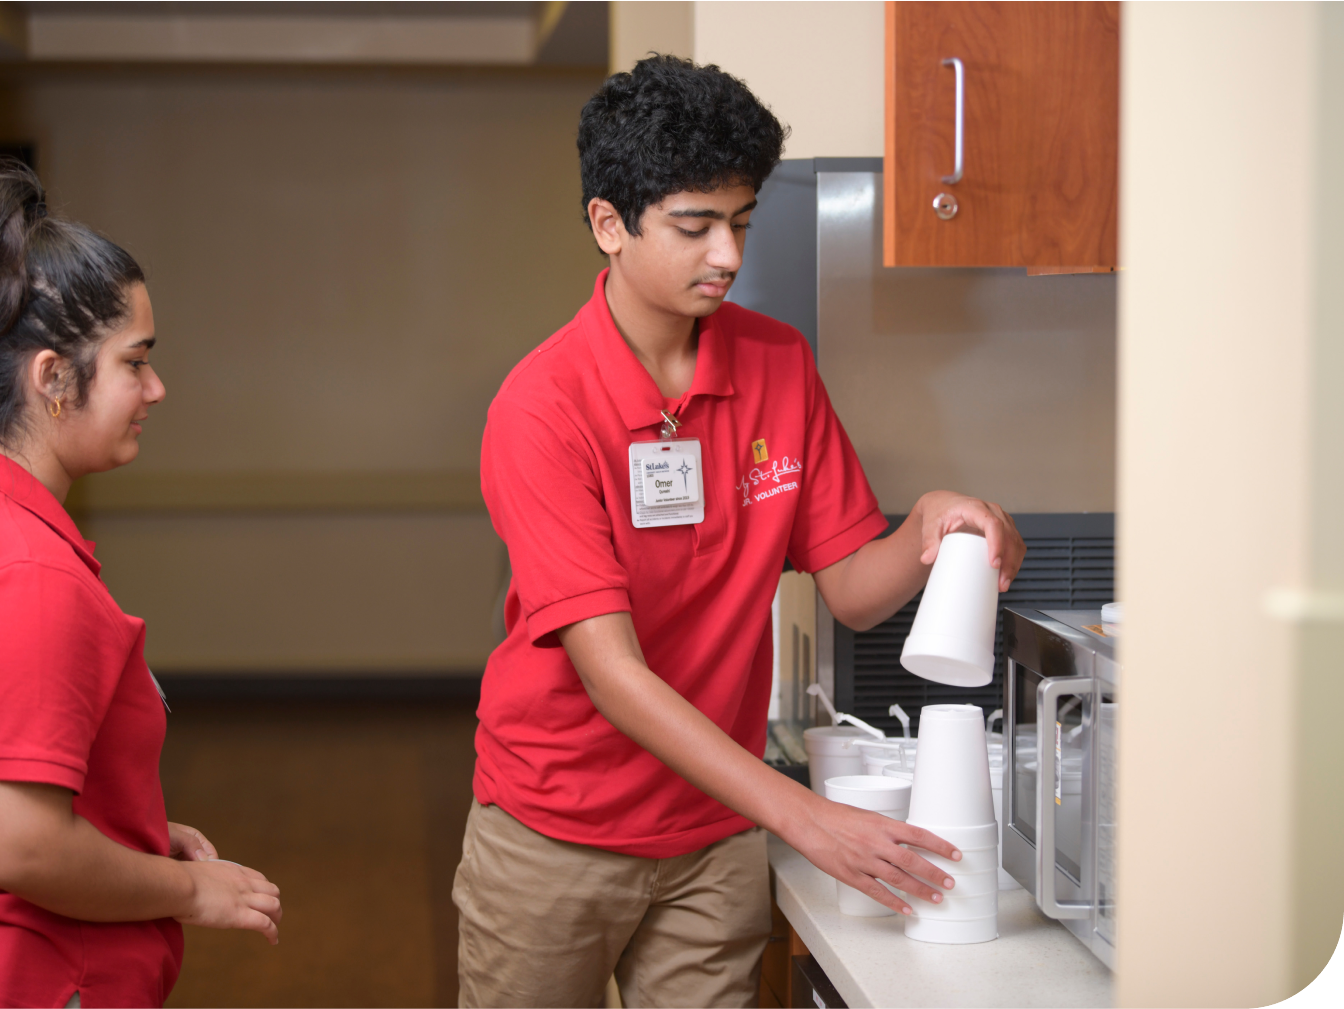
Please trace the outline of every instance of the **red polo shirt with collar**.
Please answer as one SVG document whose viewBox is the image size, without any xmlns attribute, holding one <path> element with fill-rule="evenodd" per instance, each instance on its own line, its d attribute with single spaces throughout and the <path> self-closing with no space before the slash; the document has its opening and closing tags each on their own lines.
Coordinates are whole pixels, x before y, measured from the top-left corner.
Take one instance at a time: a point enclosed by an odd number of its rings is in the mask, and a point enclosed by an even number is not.
<svg viewBox="0 0 1344 1009">
<path fill-rule="evenodd" d="M 823 387 L 806 340 L 792 327 L 728 302 L 701 321 L 693 386 L 680 400 L 668 401 L 618 333 L 605 300 L 605 270 L 580 313 L 512 370 L 490 408 L 482 450 L 482 487 L 494 526 L 508 548 L 513 574 L 505 605 L 507 638 L 490 657 L 482 684 L 474 791 L 481 804 L 494 804 L 548 837 L 656 859 L 688 853 L 753 826 L 748 820 L 693 787 L 607 722 L 596 710 L 554 632 L 571 623 L 611 612 L 629 612 L 649 667 L 746 749 L 759 756 L 764 752 L 772 668 L 771 603 L 786 556 L 798 570 L 813 572 L 842 559 L 884 531 L 887 524 Z M 631 518 L 629 445 L 657 439 L 665 408 L 681 421 L 678 437 L 697 437 L 702 445 L 705 517 L 700 525 L 636 529 Z"/>
<path fill-rule="evenodd" d="M 114 841 L 139 851 L 167 856 L 170 842 L 157 765 L 166 727 L 165 708 L 143 658 L 145 623 L 122 613 L 101 581 L 93 548 L 49 491 L 17 463 L 0 456 L 0 781 L 50 783 L 73 791 L 73 810 Z M 83 922 L 51 912 L 0 890 L 0 1006 L 64 1006 L 76 990 L 84 1006 L 161 1006 L 180 970 L 183 952 L 182 928 L 174 919 L 120 923 Z"/>
</svg>

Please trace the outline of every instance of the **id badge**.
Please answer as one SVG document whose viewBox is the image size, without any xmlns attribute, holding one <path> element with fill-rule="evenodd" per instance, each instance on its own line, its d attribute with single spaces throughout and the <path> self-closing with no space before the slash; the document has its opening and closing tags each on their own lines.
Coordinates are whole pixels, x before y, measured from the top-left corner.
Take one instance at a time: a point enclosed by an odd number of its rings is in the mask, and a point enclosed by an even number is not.
<svg viewBox="0 0 1344 1009">
<path fill-rule="evenodd" d="M 698 438 L 634 442 L 630 445 L 631 501 L 632 523 L 637 528 L 644 528 L 703 523 L 704 517 L 704 488 L 701 446 Z"/>
</svg>

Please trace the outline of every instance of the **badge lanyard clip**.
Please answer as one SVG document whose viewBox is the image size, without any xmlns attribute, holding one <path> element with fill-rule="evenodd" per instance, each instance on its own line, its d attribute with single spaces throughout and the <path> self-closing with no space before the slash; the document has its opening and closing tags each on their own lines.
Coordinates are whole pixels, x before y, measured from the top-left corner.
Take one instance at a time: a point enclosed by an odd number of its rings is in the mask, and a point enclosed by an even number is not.
<svg viewBox="0 0 1344 1009">
<path fill-rule="evenodd" d="M 663 439 L 673 439 L 682 424 L 664 409 L 660 411 L 663 418 L 664 422 L 660 430 L 660 437 Z"/>
</svg>

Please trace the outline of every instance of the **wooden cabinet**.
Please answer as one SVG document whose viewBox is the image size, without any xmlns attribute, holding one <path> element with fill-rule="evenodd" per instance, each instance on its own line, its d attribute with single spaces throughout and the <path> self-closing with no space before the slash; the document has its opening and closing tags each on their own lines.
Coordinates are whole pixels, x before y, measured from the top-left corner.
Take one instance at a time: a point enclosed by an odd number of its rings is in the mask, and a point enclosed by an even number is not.
<svg viewBox="0 0 1344 1009">
<path fill-rule="evenodd" d="M 1119 3 L 892 2 L 886 4 L 885 266 L 1024 266 L 1034 273 L 1110 271 L 1117 263 L 1119 52 Z M 963 77 L 961 178 L 952 182 L 957 161 L 958 75 Z M 942 213 L 934 207 L 941 194 Z"/>
</svg>

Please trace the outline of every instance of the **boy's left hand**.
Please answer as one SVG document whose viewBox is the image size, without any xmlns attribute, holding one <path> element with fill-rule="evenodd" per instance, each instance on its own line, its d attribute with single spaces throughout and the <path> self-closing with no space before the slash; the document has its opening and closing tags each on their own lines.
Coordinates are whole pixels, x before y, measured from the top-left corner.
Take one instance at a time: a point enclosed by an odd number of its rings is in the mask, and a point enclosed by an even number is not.
<svg viewBox="0 0 1344 1009">
<path fill-rule="evenodd" d="M 980 533 L 986 537 L 991 566 L 999 570 L 999 592 L 1006 591 L 1019 571 L 1026 552 L 1025 545 L 1011 517 L 999 505 L 948 491 L 935 491 L 924 495 L 915 506 L 921 511 L 922 564 L 931 565 L 936 558 L 942 537 L 952 532 L 967 531 Z"/>
</svg>

